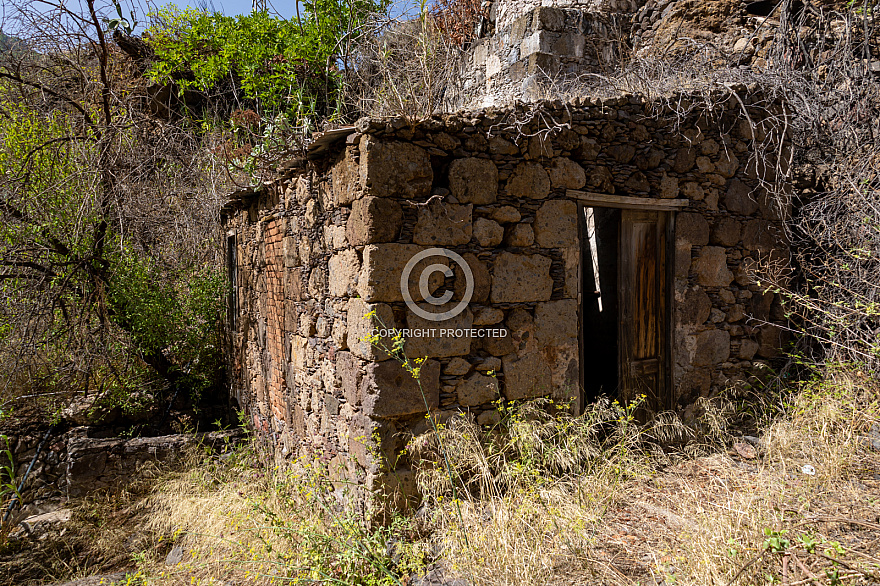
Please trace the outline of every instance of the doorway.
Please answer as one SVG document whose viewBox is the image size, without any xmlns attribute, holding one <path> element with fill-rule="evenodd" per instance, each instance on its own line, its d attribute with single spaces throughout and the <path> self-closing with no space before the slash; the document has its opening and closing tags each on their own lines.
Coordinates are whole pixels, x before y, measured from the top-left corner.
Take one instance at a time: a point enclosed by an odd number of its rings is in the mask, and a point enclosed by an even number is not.
<svg viewBox="0 0 880 586">
<path fill-rule="evenodd" d="M 579 230 L 581 237 L 581 353 L 583 399 L 585 403 L 606 395 L 627 403 L 645 394 L 644 406 L 652 411 L 660 411 L 671 407 L 670 357 L 671 353 L 669 327 L 671 316 L 669 264 L 673 214 L 666 210 L 628 209 L 582 205 L 579 209 Z"/>
</svg>

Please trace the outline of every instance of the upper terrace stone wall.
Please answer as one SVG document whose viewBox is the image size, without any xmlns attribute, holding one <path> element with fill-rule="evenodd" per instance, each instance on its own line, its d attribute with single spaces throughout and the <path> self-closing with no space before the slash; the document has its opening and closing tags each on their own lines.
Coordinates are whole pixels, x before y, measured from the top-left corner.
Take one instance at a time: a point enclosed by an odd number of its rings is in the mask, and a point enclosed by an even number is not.
<svg viewBox="0 0 880 586">
<path fill-rule="evenodd" d="M 580 6 L 579 10 L 550 7 L 535 7 L 539 2 L 517 6 L 515 18 L 498 18 L 492 35 L 476 39 L 468 50 L 462 55 L 454 85 L 447 89 L 443 105 L 446 111 L 504 105 L 516 101 L 534 101 L 548 97 L 548 89 L 554 81 L 571 79 L 586 73 L 605 73 L 618 68 L 629 36 L 631 14 L 584 10 L 595 3 L 580 5 L 575 2 L 561 2 L 555 4 Z"/>
<path fill-rule="evenodd" d="M 491 16 L 499 28 L 505 28 L 518 18 L 540 7 L 575 9 L 587 12 L 607 14 L 613 14 L 617 13 L 628 14 L 636 12 L 645 2 L 641 0 L 495 0 L 493 3 Z"/>
<path fill-rule="evenodd" d="M 748 268 L 759 260 L 788 258 L 779 223 L 786 209 L 758 187 L 750 161 L 752 129 L 740 115 L 739 102 L 730 96 L 709 113 L 696 108 L 685 120 L 631 95 L 602 101 L 578 100 L 435 117 L 412 124 L 405 120 L 364 120 L 328 154 L 318 157 L 262 190 L 241 195 L 224 209 L 237 256 L 236 323 L 233 339 L 235 393 L 257 428 L 275 439 L 279 454 L 322 453 L 335 473 L 374 488 L 396 483 L 411 487 L 406 458 L 397 457 L 408 436 L 426 431 L 425 406 L 441 418 L 464 409 L 486 424 L 499 420 L 493 400 L 551 396 L 562 400 L 579 397 L 579 335 L 597 335 L 580 331 L 582 237 L 579 232 L 577 191 L 678 202 L 670 274 L 673 400 L 681 409 L 697 398 L 746 381 L 762 371 L 781 345 L 779 298 L 752 280 Z M 399 277 L 413 255 L 438 246 L 461 255 L 474 274 L 473 298 L 464 312 L 440 325 L 417 316 L 403 300 Z M 423 331 L 438 328 L 489 331 L 488 337 L 411 336 L 405 350 L 411 357 L 427 357 L 420 376 L 425 395 L 397 362 L 362 339 L 372 330 L 388 326 Z M 462 270 L 448 258 L 433 259 L 456 270 L 454 303 L 463 296 Z M 409 282 L 409 292 L 417 302 L 423 299 L 417 282 Z M 434 272 L 427 288 L 439 287 L 441 273 Z"/>
</svg>

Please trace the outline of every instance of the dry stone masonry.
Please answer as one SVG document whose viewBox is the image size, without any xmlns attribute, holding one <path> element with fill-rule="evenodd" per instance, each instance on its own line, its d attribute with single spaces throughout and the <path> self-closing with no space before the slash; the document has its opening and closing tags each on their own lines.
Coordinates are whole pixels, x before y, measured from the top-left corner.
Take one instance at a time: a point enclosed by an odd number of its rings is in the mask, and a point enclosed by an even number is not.
<svg viewBox="0 0 880 586">
<path fill-rule="evenodd" d="M 740 99 L 751 105 L 762 98 L 740 86 L 738 98 L 717 95 L 715 110 L 694 109 L 687 119 L 635 96 L 538 104 L 438 116 L 416 122 L 400 119 L 361 119 L 353 129 L 330 132 L 319 140 L 323 152 L 296 162 L 285 176 L 258 189 L 238 192 L 223 210 L 234 274 L 232 359 L 235 395 L 256 428 L 277 446 L 277 458 L 319 454 L 339 481 L 413 492 L 410 464 L 401 451 L 410 436 L 427 431 L 426 411 L 442 419 L 464 410 L 482 424 L 494 424 L 500 417 L 495 401 L 549 397 L 581 406 L 595 373 L 588 369 L 590 344 L 606 334 L 589 324 L 584 310 L 593 292 L 584 279 L 592 265 L 585 210 L 636 211 L 648 204 L 665 211 L 668 241 L 660 279 L 668 279 L 662 324 L 669 345 L 656 379 L 668 380 L 667 393 L 652 406 L 684 409 L 698 398 L 757 377 L 782 345 L 780 299 L 751 279 L 750 267 L 769 259 L 784 263 L 788 257 L 780 226 L 786 207 L 759 187 L 752 158 L 752 129 L 740 114 Z M 468 278 L 453 255 L 433 255 L 416 263 L 402 289 L 401 276 L 413 256 L 436 247 L 456 253 L 473 274 L 470 301 L 462 312 L 444 321 L 427 320 L 406 304 L 406 291 L 418 307 L 433 312 L 451 310 L 466 294 Z M 396 360 L 364 339 L 392 328 L 407 330 L 406 356 L 424 358 L 419 386 Z M 450 290 L 451 295 L 440 308 L 425 302 Z M 617 239 L 598 250 L 617 256 Z M 639 320 L 621 312 L 618 321 Z M 756 108 L 751 119 L 762 124 Z M 620 251 L 628 244 L 621 232 Z"/>
<path fill-rule="evenodd" d="M 541 2 L 496 2 L 489 14 L 489 34 L 476 40 L 461 57 L 455 86 L 448 89 L 443 105 L 446 111 L 456 111 L 463 108 L 505 104 L 517 100 L 532 101 L 546 97 L 549 85 L 553 80 L 571 79 L 585 73 L 602 73 L 618 68 L 627 43 L 632 17 L 638 6 L 629 0 L 619 0 L 582 2 L 573 0 L 566 2 L 553 2 L 554 6 L 539 6 Z"/>
</svg>

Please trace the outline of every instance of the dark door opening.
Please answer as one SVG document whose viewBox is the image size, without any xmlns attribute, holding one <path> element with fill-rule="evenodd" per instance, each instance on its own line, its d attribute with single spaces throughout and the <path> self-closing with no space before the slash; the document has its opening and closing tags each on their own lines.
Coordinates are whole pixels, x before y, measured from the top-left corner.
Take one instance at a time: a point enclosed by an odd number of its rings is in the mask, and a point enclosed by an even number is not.
<svg viewBox="0 0 880 586">
<path fill-rule="evenodd" d="M 644 406 L 652 412 L 669 408 L 669 358 L 670 354 L 668 328 L 671 318 L 667 284 L 669 231 L 672 227 L 671 214 L 664 211 L 621 209 L 583 206 L 579 215 L 581 235 L 581 354 L 583 399 L 587 403 L 605 394 L 627 403 L 645 395 Z"/>
<path fill-rule="evenodd" d="M 589 403 L 602 395 L 616 396 L 619 384 L 618 361 L 618 324 L 619 320 L 618 279 L 618 245 L 621 210 L 584 206 L 580 208 L 581 242 L 582 242 L 581 263 L 582 319 L 581 336 L 584 400 Z"/>
</svg>

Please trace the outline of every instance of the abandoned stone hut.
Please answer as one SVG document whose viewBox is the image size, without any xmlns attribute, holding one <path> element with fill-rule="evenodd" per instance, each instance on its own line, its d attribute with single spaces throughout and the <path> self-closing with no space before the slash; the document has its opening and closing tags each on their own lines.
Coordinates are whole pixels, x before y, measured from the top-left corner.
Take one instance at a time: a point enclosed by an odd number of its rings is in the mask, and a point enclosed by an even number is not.
<svg viewBox="0 0 880 586">
<path fill-rule="evenodd" d="M 742 87 L 739 95 L 716 96 L 714 110 L 696 108 L 684 120 L 663 107 L 634 96 L 526 105 L 438 116 L 418 121 L 361 119 L 355 127 L 328 131 L 277 181 L 237 193 L 224 208 L 232 294 L 230 300 L 234 394 L 256 428 L 271 437 L 280 454 L 320 453 L 369 487 L 389 480 L 389 462 L 396 462 L 395 483 L 406 479 L 407 462 L 397 457 L 409 434 L 425 431 L 427 409 L 442 418 L 462 410 L 471 413 L 481 425 L 499 421 L 495 401 L 548 397 L 570 402 L 576 411 L 602 392 L 627 401 L 642 393 L 650 410 L 680 409 L 724 387 L 749 381 L 778 352 L 781 342 L 779 299 L 752 279 L 750 267 L 768 259 L 785 262 L 787 254 L 780 223 L 786 209 L 759 187 L 751 145 L 762 120 L 741 116 L 741 105 L 759 100 Z M 400 363 L 364 339 L 371 334 L 386 336 L 392 327 L 404 331 L 407 356 L 425 358 L 420 377 L 425 396 Z"/>
</svg>

